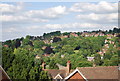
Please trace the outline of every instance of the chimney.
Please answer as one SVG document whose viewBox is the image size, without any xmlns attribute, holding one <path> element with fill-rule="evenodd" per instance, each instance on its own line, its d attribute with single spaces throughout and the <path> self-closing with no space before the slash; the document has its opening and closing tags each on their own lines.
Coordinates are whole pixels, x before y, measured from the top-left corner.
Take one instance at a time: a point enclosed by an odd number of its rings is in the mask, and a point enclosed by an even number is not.
<svg viewBox="0 0 120 81">
<path fill-rule="evenodd" d="M 93 63 L 93 67 L 96 67 L 96 65 L 97 64 Z"/>
<path fill-rule="evenodd" d="M 67 61 L 67 70 L 69 74 L 71 69 L 71 65 L 70 61 Z"/>
<path fill-rule="evenodd" d="M 45 68 L 46 63 L 44 61 L 42 64 L 42 70 L 46 69 Z"/>
</svg>

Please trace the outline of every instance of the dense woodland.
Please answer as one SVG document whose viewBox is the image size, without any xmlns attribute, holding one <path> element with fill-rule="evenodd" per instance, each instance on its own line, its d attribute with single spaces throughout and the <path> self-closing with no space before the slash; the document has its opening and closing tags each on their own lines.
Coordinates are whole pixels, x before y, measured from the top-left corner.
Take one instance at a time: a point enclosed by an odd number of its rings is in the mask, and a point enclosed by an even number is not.
<svg viewBox="0 0 120 81">
<path fill-rule="evenodd" d="M 52 32 L 48 33 L 44 33 L 43 36 L 31 36 L 27 35 L 26 37 L 18 38 L 19 39 L 8 40 L 4 42 L 2 42 L 2 65 L 6 72 L 7 72 L 11 79 L 17 79 L 19 81 L 18 79 L 22 79 L 26 79 L 26 81 L 30 81 L 31 79 L 35 79 L 35 81 L 40 81 L 39 79 L 50 79 L 47 74 L 47 72 L 43 71 L 41 66 L 42 62 L 45 62 L 47 66 L 46 68 L 49 69 L 58 69 L 56 63 L 58 63 L 64 66 L 66 66 L 66 62 L 69 60 L 71 61 L 72 69 L 74 69 L 77 67 L 92 67 L 94 63 L 97 66 L 117 66 L 120 62 L 118 59 L 120 58 L 120 53 L 119 49 L 120 45 L 119 46 L 120 39 L 119 41 L 120 34 L 119 36 L 120 30 L 120 28 L 114 28 L 113 30 L 105 31 L 100 30 L 96 31 L 90 31 L 92 32 L 87 31 L 83 31 L 86 33 L 90 33 L 88 34 L 94 33 L 98 34 L 97 33 L 101 32 L 105 35 L 103 36 L 88 36 L 86 37 L 82 36 L 82 33 L 84 32 L 76 32 L 77 37 L 70 34 L 72 32 L 68 32 L 62 33 L 59 31 Z M 99 52 L 104 48 L 105 50 L 105 44 L 106 44 L 110 47 L 108 47 L 106 52 L 102 55 L 97 52 Z M 117 34 L 117 36 L 114 36 L 109 39 L 107 39 L 107 34 L 113 34 L 111 35 Z M 88 61 L 87 57 L 94 57 L 94 60 L 90 61 Z M 105 42 L 105 40 L 114 42 L 112 44 L 108 42 Z M 61 36 L 68 36 L 63 38 Z M 38 57 L 40 58 L 35 58 Z"/>
</svg>

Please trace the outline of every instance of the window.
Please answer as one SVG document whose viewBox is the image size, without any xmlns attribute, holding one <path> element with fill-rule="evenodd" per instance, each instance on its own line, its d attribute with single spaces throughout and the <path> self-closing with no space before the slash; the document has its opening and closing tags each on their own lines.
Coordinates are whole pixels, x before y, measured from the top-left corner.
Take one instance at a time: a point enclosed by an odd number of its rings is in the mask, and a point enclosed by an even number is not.
<svg viewBox="0 0 120 81">
<path fill-rule="evenodd" d="M 57 81 L 60 81 L 60 79 L 57 79 Z"/>
<path fill-rule="evenodd" d="M 64 81 L 61 79 L 56 79 L 56 81 Z"/>
</svg>

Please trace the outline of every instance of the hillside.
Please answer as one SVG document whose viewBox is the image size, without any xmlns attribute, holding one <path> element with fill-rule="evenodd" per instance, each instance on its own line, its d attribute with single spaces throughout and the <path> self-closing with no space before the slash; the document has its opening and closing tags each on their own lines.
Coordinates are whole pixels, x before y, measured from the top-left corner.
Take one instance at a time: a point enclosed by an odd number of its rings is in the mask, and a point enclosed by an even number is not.
<svg viewBox="0 0 120 81">
<path fill-rule="evenodd" d="M 30 36 L 28 35 L 24 38 L 20 38 L 12 40 L 8 40 L 2 43 L 2 55 L 3 67 L 7 72 L 10 77 L 15 79 L 22 78 L 35 78 L 35 75 L 45 75 L 45 77 L 39 77 L 40 79 L 47 78 L 48 78 L 45 72 L 41 71 L 41 69 L 40 65 L 44 62 L 47 64 L 46 68 L 51 69 L 56 69 L 58 68 L 56 64 L 58 63 L 64 66 L 65 66 L 67 61 L 70 60 L 72 65 L 72 69 L 76 68 L 77 67 L 91 67 L 94 65 L 93 64 L 97 66 L 114 66 L 118 65 L 120 61 L 118 60 L 120 52 L 119 44 L 120 40 L 119 41 L 120 34 L 119 36 L 120 30 L 119 28 L 114 28 L 113 30 L 105 31 L 100 30 L 98 31 L 94 31 L 88 32 L 90 31 L 78 32 L 68 32 L 62 33 L 59 31 L 52 32 L 48 33 L 44 33 L 43 36 Z M 33 68 L 35 69 L 30 69 Z"/>
</svg>

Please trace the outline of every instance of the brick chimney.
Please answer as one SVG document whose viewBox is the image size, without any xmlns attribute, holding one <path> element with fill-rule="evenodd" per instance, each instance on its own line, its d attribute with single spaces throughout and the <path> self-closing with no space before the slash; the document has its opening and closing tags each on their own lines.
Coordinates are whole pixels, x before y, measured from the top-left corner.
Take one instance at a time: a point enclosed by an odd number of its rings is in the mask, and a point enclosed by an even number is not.
<svg viewBox="0 0 120 81">
<path fill-rule="evenodd" d="M 71 65 L 70 61 L 67 61 L 67 70 L 69 74 L 71 69 Z"/>
<path fill-rule="evenodd" d="M 46 63 L 44 61 L 42 64 L 42 70 L 46 69 L 45 68 Z"/>
<path fill-rule="evenodd" d="M 93 63 L 93 67 L 96 67 L 96 65 L 97 64 Z"/>
</svg>

